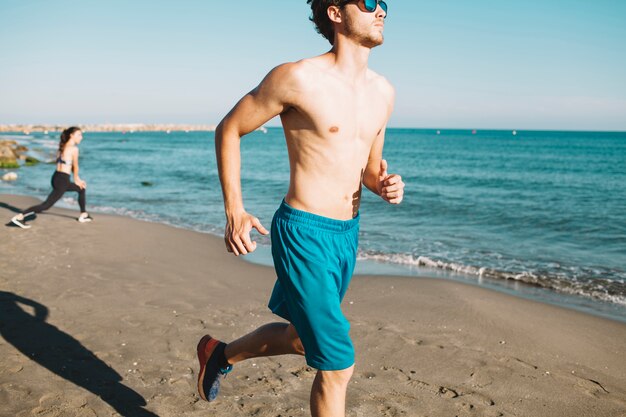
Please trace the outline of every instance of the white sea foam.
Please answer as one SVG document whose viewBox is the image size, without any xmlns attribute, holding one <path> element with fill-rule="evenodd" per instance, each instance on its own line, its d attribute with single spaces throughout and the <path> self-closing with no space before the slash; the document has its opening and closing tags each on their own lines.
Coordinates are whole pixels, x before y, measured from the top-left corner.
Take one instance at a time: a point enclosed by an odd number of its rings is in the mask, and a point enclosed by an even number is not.
<svg viewBox="0 0 626 417">
<path fill-rule="evenodd" d="M 27 146 L 30 145 L 29 148 L 35 147 L 34 144 L 37 147 L 41 147 L 41 148 L 54 150 L 58 149 L 58 145 L 59 146 L 57 141 L 45 140 L 32 140 L 27 143 Z"/>
<path fill-rule="evenodd" d="M 403 265 L 413 267 L 421 267 L 451 272 L 464 275 L 488 278 L 498 280 L 509 280 L 556 291 L 562 293 L 592 298 L 626 306 L 626 282 L 622 281 L 603 279 L 595 279 L 586 281 L 580 280 L 575 277 L 568 277 L 556 274 L 540 273 L 532 271 L 521 271 L 517 272 L 494 269 L 438 260 L 423 256 L 414 257 L 413 255 L 398 253 L 392 254 L 370 251 L 359 251 L 358 260 L 370 260 L 379 262 Z"/>
</svg>

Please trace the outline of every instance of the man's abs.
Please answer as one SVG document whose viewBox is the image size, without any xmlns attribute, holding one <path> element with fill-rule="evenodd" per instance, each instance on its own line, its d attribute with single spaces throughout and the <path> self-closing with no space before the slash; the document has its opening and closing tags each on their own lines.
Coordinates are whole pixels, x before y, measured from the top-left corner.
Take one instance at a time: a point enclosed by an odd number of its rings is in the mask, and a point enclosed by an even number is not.
<svg viewBox="0 0 626 417">
<path fill-rule="evenodd" d="M 354 169 L 347 169 L 338 175 L 332 172 L 328 173 L 320 172 L 310 173 L 292 166 L 290 185 L 285 200 L 289 205 L 299 210 L 338 220 L 348 220 L 353 218 L 357 215 L 360 204 L 361 192 L 361 176 L 359 166 Z"/>
</svg>

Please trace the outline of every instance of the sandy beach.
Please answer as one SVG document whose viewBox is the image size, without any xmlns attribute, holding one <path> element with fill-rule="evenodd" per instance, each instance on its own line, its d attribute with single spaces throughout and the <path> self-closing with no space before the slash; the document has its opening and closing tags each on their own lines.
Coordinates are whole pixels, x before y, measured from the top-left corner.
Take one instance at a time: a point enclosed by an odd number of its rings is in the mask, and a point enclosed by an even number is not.
<svg viewBox="0 0 626 417">
<path fill-rule="evenodd" d="M 266 358 L 240 363 L 224 381 L 219 400 L 211 404 L 201 401 L 196 391 L 196 342 L 207 332 L 227 342 L 266 322 L 279 321 L 266 307 L 275 278 L 273 269 L 248 263 L 227 253 L 220 238 L 164 225 L 95 213 L 93 224 L 78 224 L 75 211 L 55 208 L 39 216 L 29 231 L 7 225 L 14 212 L 39 201 L 30 197 L 0 195 L 0 217 L 6 220 L 0 235 L 0 416 L 292 416 L 308 416 L 308 396 L 314 373 L 299 356 Z M 348 417 L 384 416 L 590 416 L 626 416 L 626 324 L 527 300 L 473 286 L 434 279 L 356 276 L 343 304 L 357 353 L 356 371 L 348 392 Z"/>
</svg>

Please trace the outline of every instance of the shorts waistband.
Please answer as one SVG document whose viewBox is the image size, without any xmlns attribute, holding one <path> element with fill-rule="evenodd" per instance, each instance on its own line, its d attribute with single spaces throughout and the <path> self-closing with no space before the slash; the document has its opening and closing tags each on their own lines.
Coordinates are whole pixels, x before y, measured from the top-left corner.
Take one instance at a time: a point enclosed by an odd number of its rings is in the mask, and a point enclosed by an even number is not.
<svg viewBox="0 0 626 417">
<path fill-rule="evenodd" d="M 323 230 L 335 232 L 346 232 L 358 226 L 360 217 L 359 212 L 353 219 L 347 220 L 341 220 L 329 218 L 304 211 L 296 209 L 290 206 L 283 200 L 276 213 L 276 216 L 285 220 L 315 227 Z"/>
</svg>

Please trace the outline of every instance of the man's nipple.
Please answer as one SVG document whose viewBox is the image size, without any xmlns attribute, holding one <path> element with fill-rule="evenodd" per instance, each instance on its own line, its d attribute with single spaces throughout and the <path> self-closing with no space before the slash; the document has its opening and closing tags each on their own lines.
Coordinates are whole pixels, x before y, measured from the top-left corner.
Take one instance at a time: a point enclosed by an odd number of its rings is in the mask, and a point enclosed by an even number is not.
<svg viewBox="0 0 626 417">
<path fill-rule="evenodd" d="M 329 130 L 330 132 L 331 133 L 337 133 L 339 130 L 340 129 L 336 126 L 332 126 L 332 128 L 331 126 Z"/>
</svg>

